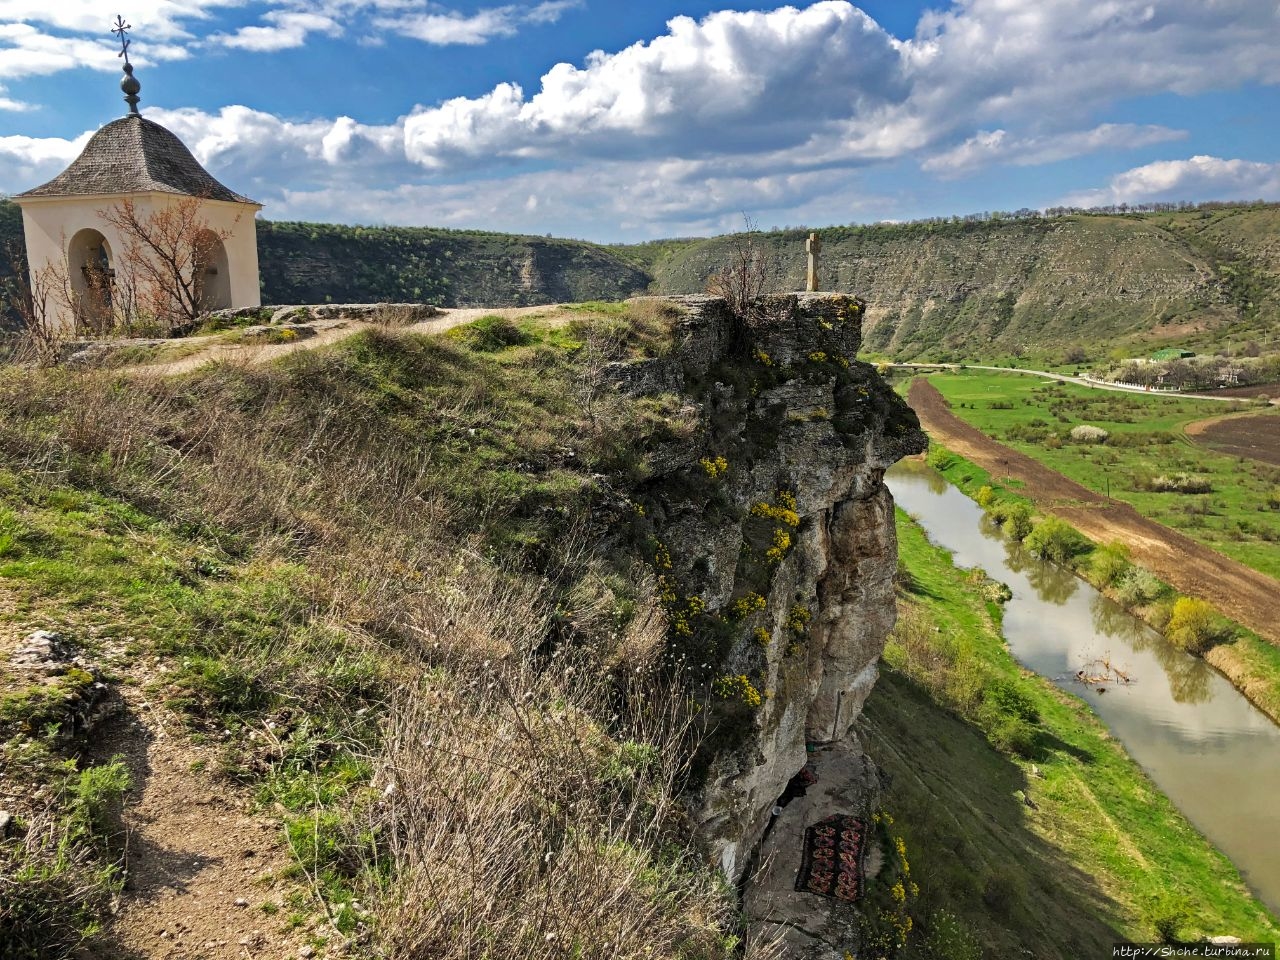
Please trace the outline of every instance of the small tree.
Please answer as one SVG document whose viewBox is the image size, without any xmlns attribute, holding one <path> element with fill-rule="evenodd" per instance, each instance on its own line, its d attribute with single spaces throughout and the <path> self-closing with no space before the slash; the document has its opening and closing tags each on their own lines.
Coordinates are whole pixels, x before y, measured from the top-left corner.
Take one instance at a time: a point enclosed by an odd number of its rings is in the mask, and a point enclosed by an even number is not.
<svg viewBox="0 0 1280 960">
<path fill-rule="evenodd" d="M 19 359 L 24 353 L 41 365 L 49 365 L 57 361 L 65 334 L 55 312 L 55 305 L 70 304 L 73 300 L 65 269 L 59 270 L 55 264 L 48 264 L 35 271 L 30 270 L 24 246 L 19 240 L 7 243 L 6 254 L 14 272 L 13 276 L 6 278 L 1 286 L 7 305 L 17 316 L 21 326 L 19 337 Z"/>
<path fill-rule="evenodd" d="M 728 261 L 709 276 L 706 285 L 707 293 L 723 298 L 733 316 L 749 327 L 758 326 L 763 317 L 763 298 L 774 286 L 774 269 L 758 240 L 758 231 L 755 221 L 743 213 L 745 232 L 732 236 Z"/>
<path fill-rule="evenodd" d="M 214 230 L 202 214 L 204 201 L 201 197 L 179 197 L 166 203 L 147 215 L 141 214 L 132 198 L 124 198 L 111 208 L 99 211 L 99 215 L 119 231 L 123 241 L 116 282 L 116 295 L 112 300 L 117 326 L 129 328 L 140 319 L 150 318 L 169 330 L 193 324 L 207 308 L 207 278 L 217 250 L 230 235 L 230 230 Z"/>
</svg>

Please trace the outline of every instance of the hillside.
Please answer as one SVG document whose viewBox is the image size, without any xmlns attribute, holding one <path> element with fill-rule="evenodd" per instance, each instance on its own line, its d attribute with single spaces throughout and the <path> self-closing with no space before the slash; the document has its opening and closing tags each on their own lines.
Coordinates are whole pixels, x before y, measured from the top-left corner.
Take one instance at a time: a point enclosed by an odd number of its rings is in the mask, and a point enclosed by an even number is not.
<svg viewBox="0 0 1280 960">
<path fill-rule="evenodd" d="M 283 222 L 259 221 L 258 236 L 265 303 L 370 302 L 428 302 L 443 306 L 514 306 L 544 303 L 623 299 L 648 288 L 649 275 L 597 245 L 579 241 L 480 232 L 417 228 L 371 228 Z"/>
<path fill-rule="evenodd" d="M 581 241 L 483 232 L 426 228 L 374 228 L 259 220 L 258 235 L 263 301 L 268 304 L 344 302 L 424 302 L 446 307 L 531 305 L 544 303 L 623 299 L 648 288 L 650 277 L 643 267 L 605 247 Z M 0 282 L 11 273 L 6 244 L 21 240 L 21 216 L 16 204 L 0 199 Z"/>
<path fill-rule="evenodd" d="M 1124 349 L 1161 341 L 1205 349 L 1264 339 L 1280 308 L 1280 206 L 1258 205 L 1158 214 L 1096 215 L 823 228 L 822 286 L 856 293 L 868 301 L 867 348 L 900 358 L 971 359 L 1023 352 L 1048 353 L 1078 344 L 1103 349 L 1121 339 Z M 732 238 L 718 238 L 678 248 L 654 263 L 655 288 L 663 292 L 695 291 L 728 253 Z M 784 289 L 803 285 L 804 230 L 762 233 L 757 238 Z"/>
<path fill-rule="evenodd" d="M 1280 205 L 1255 204 L 1158 213 L 971 218 L 823 229 L 822 286 L 866 298 L 867 349 L 896 359 L 973 360 L 1025 354 L 1055 360 L 1078 345 L 1094 360 L 1112 352 L 1126 356 L 1171 344 L 1203 351 L 1267 349 L 1280 307 Z M 700 293 L 708 277 L 729 255 L 734 238 L 678 239 L 605 246 L 580 241 L 432 228 L 383 228 L 259 221 L 264 303 L 415 301 L 447 306 L 504 306 L 624 298 L 637 292 Z M 772 265 L 777 289 L 796 289 L 804 285 L 804 229 L 758 233 L 757 240 Z M 14 205 L 0 200 L 0 242 L 21 232 Z"/>
</svg>

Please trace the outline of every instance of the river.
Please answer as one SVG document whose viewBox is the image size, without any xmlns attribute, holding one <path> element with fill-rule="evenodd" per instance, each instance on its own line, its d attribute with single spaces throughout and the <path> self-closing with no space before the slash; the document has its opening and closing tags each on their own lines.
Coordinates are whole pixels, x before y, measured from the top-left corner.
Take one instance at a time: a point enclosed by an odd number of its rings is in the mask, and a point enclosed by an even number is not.
<svg viewBox="0 0 1280 960">
<path fill-rule="evenodd" d="M 1234 862 L 1255 894 L 1272 910 L 1280 913 L 1280 729 L 1210 666 L 1170 645 L 1160 634 L 1066 570 L 1033 558 L 1019 545 L 1006 540 L 975 503 L 921 461 L 903 461 L 889 471 L 885 479 L 898 504 L 918 520 L 933 542 L 952 550 L 958 567 L 981 566 L 989 575 L 1008 584 L 1014 595 L 1004 608 L 1004 635 L 1017 661 L 1086 700 L 1131 755 L 1197 828 Z M 1133 682 L 1091 686 L 1074 680 L 1077 672 L 1100 673 L 1103 659 L 1129 676 Z"/>
</svg>

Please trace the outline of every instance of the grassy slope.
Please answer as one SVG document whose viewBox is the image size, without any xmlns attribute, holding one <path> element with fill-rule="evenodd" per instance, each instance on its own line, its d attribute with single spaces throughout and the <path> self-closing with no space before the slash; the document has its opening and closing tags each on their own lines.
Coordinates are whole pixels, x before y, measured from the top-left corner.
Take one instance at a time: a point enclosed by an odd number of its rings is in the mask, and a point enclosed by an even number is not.
<svg viewBox="0 0 1280 960">
<path fill-rule="evenodd" d="M 563 328 L 514 330 L 481 323 L 436 339 L 375 332 L 259 370 L 212 366 L 177 380 L 120 381 L 107 372 L 0 370 L 0 631 L 56 628 L 91 659 L 111 665 L 114 683 L 154 682 L 147 692 L 194 736 L 226 741 L 219 775 L 254 789 L 265 810 L 276 810 L 317 895 L 312 914 L 332 919 L 316 936 L 360 935 L 366 921 L 392 957 L 417 948 L 529 957 L 551 948 L 526 927 L 586 883 L 574 869 L 618 886 L 615 915 L 671 934 L 660 954 L 680 939 L 710 958 L 733 948 L 722 935 L 727 901 L 705 869 L 685 857 L 666 807 L 651 805 L 682 756 L 670 741 L 660 750 L 637 731 L 629 744 L 619 700 L 590 701 L 591 684 L 548 668 L 534 694 L 510 649 L 527 650 L 553 636 L 582 652 L 621 643 L 587 674 L 604 682 L 645 654 L 653 600 L 585 547 L 594 514 L 611 517 L 646 448 L 680 421 L 660 400 L 585 396 L 579 389 L 596 363 L 664 348 L 662 318 L 626 316 L 613 306 L 587 311 Z M 103 916 L 117 853 L 108 831 L 84 831 L 75 789 L 83 744 L 56 729 L 62 708 L 17 675 L 0 675 L 0 748 L 19 821 L 1 848 L 0 934 L 42 958 L 60 956 Z M 547 869 L 538 846 L 527 859 L 528 875 L 498 898 L 484 887 L 518 869 L 501 829 L 480 829 L 465 851 L 446 848 L 452 833 L 414 838 L 412 818 L 370 781 L 389 766 L 428 804 L 442 804 L 463 773 L 484 786 L 460 800 L 463 819 L 528 814 L 528 829 L 572 839 L 566 818 L 593 841 Z M 397 744 L 443 743 L 439 756 L 524 756 L 546 765 L 513 786 L 503 765 L 473 761 L 465 771 L 421 767 L 422 750 L 398 755 Z M 628 956 L 609 919 L 567 906 L 557 921 L 567 947 L 610 942 Z M 509 702 L 475 702 L 465 676 L 481 656 L 498 657 Z M 457 703 L 458 711 L 419 717 L 396 694 L 418 684 L 431 703 Z M 428 878 L 455 896 L 429 915 L 415 913 Z M 530 784 L 576 797 L 553 810 L 519 792 Z M 475 924 L 475 902 L 509 904 L 514 912 Z M 141 680 L 130 671 L 155 656 L 165 668 L 156 681 Z M 23 830 L 47 823 L 50 844 L 23 846 Z M 474 867 L 489 837 L 502 868 Z M 495 730 L 493 718 L 513 713 L 522 726 Z M 505 798 L 503 811 L 484 813 L 485 798 Z M 556 756 L 585 736 L 592 749 Z M 241 735 L 272 728 L 271 742 Z M 635 836 L 610 824 L 647 825 Z M 583 348 L 599 334 L 606 354 Z M 398 836 L 394 853 L 379 838 Z"/>
<path fill-rule="evenodd" d="M 1187 937 L 1225 933 L 1271 942 L 1280 931 L 1274 919 L 1248 895 L 1233 867 L 1194 830 L 1115 742 L 1084 703 L 1018 667 L 1002 642 L 997 607 L 982 600 L 971 575 L 952 566 L 948 552 L 930 545 L 920 528 L 899 514 L 900 557 L 913 585 L 902 597 L 903 619 L 884 657 L 888 667 L 866 707 L 864 725 L 873 757 L 892 778 L 885 800 L 906 840 L 922 893 L 917 907 L 922 938 L 928 941 L 940 911 L 960 917 L 990 956 L 1085 957 L 1105 954 L 1116 939 L 1158 940 L 1157 924 Z M 1040 714 L 1026 758 L 994 748 L 989 739 L 1000 719 L 971 701 L 974 680 L 1013 689 Z M 1017 791 L 1030 798 L 1036 808 L 1026 807 Z"/>
<path fill-rule="evenodd" d="M 970 371 L 930 376 L 930 380 L 949 401 L 953 412 L 991 437 L 1018 449 L 1084 486 L 1132 504 L 1138 511 L 1264 573 L 1280 578 L 1280 511 L 1269 502 L 1280 489 L 1280 469 L 1215 452 L 1187 441 L 1181 430 L 1186 423 L 1225 413 L 1224 404 L 1171 397 L 1120 394 L 1064 384 L 1047 384 L 1032 376 Z M 1057 450 L 1017 432 L 1030 430 L 1066 436 L 1073 426 L 1087 423 L 1107 429 L 1117 440 L 1103 445 L 1062 444 Z M 1203 495 L 1140 490 L 1142 479 L 1184 472 L 1211 479 L 1214 491 Z M 1010 404 L 1012 409 L 998 409 L 997 404 Z"/>
</svg>

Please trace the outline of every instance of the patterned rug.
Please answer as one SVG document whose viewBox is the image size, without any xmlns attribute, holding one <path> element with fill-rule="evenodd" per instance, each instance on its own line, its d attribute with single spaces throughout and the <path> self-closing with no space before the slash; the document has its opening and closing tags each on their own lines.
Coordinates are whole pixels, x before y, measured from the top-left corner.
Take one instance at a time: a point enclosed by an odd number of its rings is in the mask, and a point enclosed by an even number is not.
<svg viewBox="0 0 1280 960">
<path fill-rule="evenodd" d="M 865 845 L 865 822 L 852 816 L 838 814 L 826 818 L 809 827 L 806 831 L 801 865 L 795 884 L 795 890 L 830 897 L 848 902 L 857 901 L 862 889 L 863 867 L 863 853 Z"/>
</svg>

